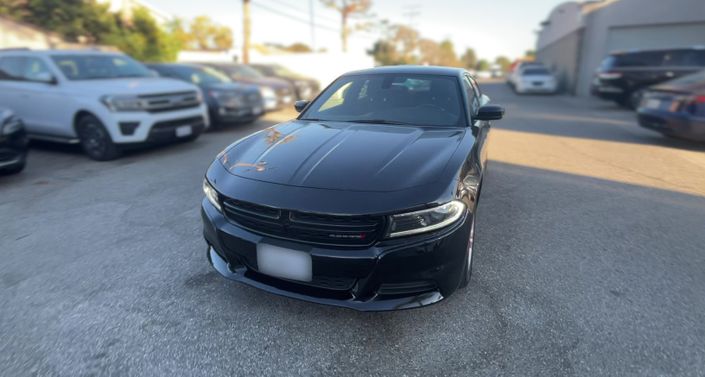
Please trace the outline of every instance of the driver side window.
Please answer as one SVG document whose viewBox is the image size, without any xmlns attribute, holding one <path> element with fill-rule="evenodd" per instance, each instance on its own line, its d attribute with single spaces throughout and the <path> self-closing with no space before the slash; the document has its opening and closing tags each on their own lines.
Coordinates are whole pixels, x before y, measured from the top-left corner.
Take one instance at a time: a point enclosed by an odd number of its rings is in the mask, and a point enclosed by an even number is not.
<svg viewBox="0 0 705 377">
<path fill-rule="evenodd" d="M 478 111 L 480 106 L 480 96 L 472 80 L 468 75 L 464 75 L 463 84 L 465 91 L 466 89 L 467 96 L 471 111 L 471 115 L 475 115 Z"/>
</svg>

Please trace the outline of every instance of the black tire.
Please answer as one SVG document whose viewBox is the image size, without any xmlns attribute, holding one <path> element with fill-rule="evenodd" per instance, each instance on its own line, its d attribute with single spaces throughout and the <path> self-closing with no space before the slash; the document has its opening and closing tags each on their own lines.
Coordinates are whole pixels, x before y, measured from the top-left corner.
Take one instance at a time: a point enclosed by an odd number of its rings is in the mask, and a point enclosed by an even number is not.
<svg viewBox="0 0 705 377">
<path fill-rule="evenodd" d="M 468 243 L 467 257 L 465 259 L 465 268 L 461 277 L 459 288 L 464 288 L 468 286 L 470 282 L 472 271 L 473 253 L 475 230 L 475 216 L 473 213 L 473 218 L 470 227 L 470 235 Z"/>
<path fill-rule="evenodd" d="M 26 155 L 21 158 L 21 159 L 18 163 L 12 166 L 1 169 L 0 170 L 0 175 L 10 175 L 19 173 L 24 170 L 24 169 L 26 165 Z"/>
<path fill-rule="evenodd" d="M 92 115 L 84 115 L 77 121 L 76 130 L 78 135 L 84 152 L 92 159 L 99 161 L 105 161 L 112 160 L 120 156 L 122 151 L 116 146 L 107 130 L 99 119 Z"/>
</svg>

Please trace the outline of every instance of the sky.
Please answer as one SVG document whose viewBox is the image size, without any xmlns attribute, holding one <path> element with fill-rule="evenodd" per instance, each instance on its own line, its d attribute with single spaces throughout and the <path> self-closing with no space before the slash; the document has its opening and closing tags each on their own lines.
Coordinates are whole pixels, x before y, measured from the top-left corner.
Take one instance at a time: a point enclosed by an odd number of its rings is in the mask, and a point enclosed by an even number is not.
<svg viewBox="0 0 705 377">
<path fill-rule="evenodd" d="M 461 54 L 468 47 L 473 47 L 479 57 L 492 60 L 501 55 L 515 58 L 523 55 L 526 50 L 534 48 L 539 23 L 547 18 L 550 11 L 565 0 L 435 0 L 431 2 L 419 0 L 374 0 L 371 12 L 379 19 L 385 19 L 392 23 L 412 24 L 424 37 L 436 40 L 449 39 L 455 44 L 456 53 Z M 339 14 L 323 6 L 319 0 L 251 0 L 252 41 L 256 43 L 273 42 L 287 45 L 296 42 L 302 42 L 311 45 L 314 40 L 317 47 L 339 52 L 341 48 Z M 242 0 L 144 0 L 160 10 L 188 20 L 198 15 L 207 15 L 216 21 L 233 28 L 236 46 L 242 42 Z M 349 50 L 362 53 L 370 48 L 379 35 L 373 32 L 358 32 L 351 35 L 349 42 Z M 310 6 L 313 7 L 314 18 L 317 25 L 313 37 L 309 23 Z"/>
</svg>

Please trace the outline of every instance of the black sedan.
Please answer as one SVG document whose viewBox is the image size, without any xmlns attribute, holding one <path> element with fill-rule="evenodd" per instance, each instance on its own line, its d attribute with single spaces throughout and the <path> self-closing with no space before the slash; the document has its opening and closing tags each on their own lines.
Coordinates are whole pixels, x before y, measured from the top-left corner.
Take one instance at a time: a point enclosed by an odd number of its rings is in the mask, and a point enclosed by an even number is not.
<svg viewBox="0 0 705 377">
<path fill-rule="evenodd" d="M 286 106 L 290 106 L 295 100 L 295 93 L 293 85 L 289 81 L 275 77 L 266 77 L 258 71 L 244 64 L 230 63 L 204 63 L 204 64 L 221 72 L 227 75 L 234 81 L 258 86 L 262 94 L 264 102 L 264 107 L 266 111 L 278 110 Z"/>
<path fill-rule="evenodd" d="M 698 73 L 687 76 L 652 87 L 646 92 L 638 110 L 638 121 L 641 126 L 657 131 L 665 135 L 698 141 L 705 141 L 705 70 Z"/>
<path fill-rule="evenodd" d="M 250 64 L 249 66 L 253 68 L 262 74 L 267 77 L 283 79 L 291 83 L 294 87 L 297 99 L 304 100 L 308 100 L 317 95 L 320 89 L 319 83 L 315 79 L 303 76 L 303 75 L 296 73 L 280 65 L 274 64 Z"/>
<path fill-rule="evenodd" d="M 205 100 L 208 106 L 210 118 L 215 126 L 231 123 L 250 123 L 262 116 L 264 112 L 264 102 L 259 90 L 256 86 L 236 83 L 226 76 L 218 71 L 208 67 L 192 64 L 147 64 L 149 68 L 157 72 L 160 76 L 169 77 L 189 82 L 200 87 L 203 92 Z"/>
<path fill-rule="evenodd" d="M 371 311 L 412 308 L 436 303 L 469 283 L 472 263 L 475 217 L 486 161 L 486 142 L 491 120 L 501 119 L 504 111 L 501 107 L 485 105 L 489 100 L 466 71 L 456 68 L 403 66 L 368 69 L 343 75 L 311 102 L 297 101 L 298 118 L 260 131 L 236 142 L 222 151 L 208 169 L 203 185 L 202 217 L 210 262 L 222 276 L 277 294 L 324 304 Z"/>
<path fill-rule="evenodd" d="M 22 121 L 10 110 L 0 108 L 0 174 L 12 174 L 21 172 L 24 168 L 26 164 L 28 141 Z"/>
</svg>

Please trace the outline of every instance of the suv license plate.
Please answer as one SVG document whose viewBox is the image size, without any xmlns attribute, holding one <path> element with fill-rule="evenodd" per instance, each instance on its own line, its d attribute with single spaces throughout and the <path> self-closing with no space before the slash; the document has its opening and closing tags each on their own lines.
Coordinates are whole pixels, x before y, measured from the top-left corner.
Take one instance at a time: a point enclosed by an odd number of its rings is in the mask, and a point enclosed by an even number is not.
<svg viewBox="0 0 705 377">
<path fill-rule="evenodd" d="M 180 126 L 178 127 L 177 127 L 175 132 L 177 137 L 184 137 L 188 136 L 192 134 L 192 127 L 190 126 Z"/>
<path fill-rule="evenodd" d="M 262 243 L 257 245 L 257 264 L 259 272 L 271 276 L 294 280 L 311 282 L 312 278 L 312 262 L 310 254 L 305 252 L 284 248 L 268 244 Z"/>
</svg>

